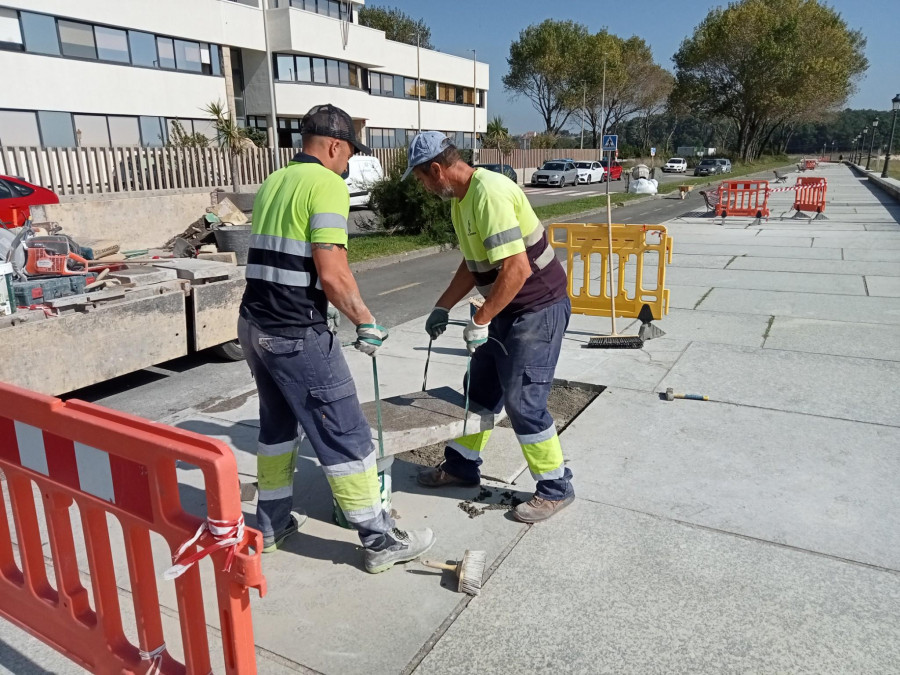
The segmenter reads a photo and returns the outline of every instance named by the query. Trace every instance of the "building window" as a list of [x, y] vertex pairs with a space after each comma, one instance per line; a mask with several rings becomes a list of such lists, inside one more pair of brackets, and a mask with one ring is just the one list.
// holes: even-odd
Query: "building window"
[[154, 36], [150, 34], [136, 31], [128, 31], [128, 38], [131, 54], [131, 60], [134, 65], [154, 68], [158, 66], [158, 59], [156, 41]]
[[0, 48], [4, 49], [21, 50], [24, 48], [17, 10], [0, 8]]
[[97, 26], [94, 28], [98, 58], [102, 60], [124, 63], [130, 63], [128, 41], [126, 32], [121, 30]]
[[381, 75], [377, 73], [371, 72], [369, 74], [370, 90], [371, 95], [381, 95]]
[[218, 45], [210, 43], [209, 48], [211, 60], [211, 70], [213, 75], [217, 76], [221, 76], [223, 71], [222, 53]]
[[46, 147], [75, 147], [75, 136], [70, 113], [45, 111], [38, 111], [38, 117], [42, 143]]
[[339, 85], [343, 87], [350, 87], [350, 65], [346, 62], [339, 62], [338, 66], [339, 70]]
[[26, 51], [39, 54], [60, 55], [60, 51], [54, 17], [26, 12], [19, 12]]
[[177, 69], [194, 72], [202, 72], [202, 67], [200, 51], [200, 45], [195, 42], [190, 42], [176, 39], [174, 42], [174, 47]]
[[313, 58], [312, 60], [312, 71], [313, 77], [312, 81], [316, 83], [327, 84], [326, 73], [325, 59]]
[[349, 64], [349, 86], [355, 88], [361, 88], [361, 84], [359, 74], [359, 67], [353, 64]]
[[64, 56], [93, 59], [97, 59], [97, 54], [92, 25], [60, 20], [57, 22], [62, 52]]
[[252, 128], [263, 129], [267, 129], [267, 118], [264, 116], [247, 116], [247, 126]]
[[109, 116], [108, 120], [110, 140], [111, 145], [116, 146], [136, 146], [141, 144], [140, 131], [137, 117], [129, 117]]
[[437, 83], [433, 82], [425, 82], [426, 96], [426, 100], [433, 101], [437, 101]]
[[333, 60], [327, 60], [327, 83], [338, 87], [340, 83], [339, 76], [339, 66], [337, 61]]
[[176, 65], [173, 40], [169, 38], [157, 37], [158, 67], [169, 69], [175, 69]]
[[77, 144], [82, 147], [94, 147], [101, 146], [105, 147], [110, 145], [110, 139], [106, 116], [102, 115], [73, 115]]
[[281, 81], [295, 81], [295, 60], [293, 56], [289, 55], [276, 55], [276, 78]]
[[162, 117], [147, 117], [143, 116], [139, 118], [140, 133], [142, 145], [146, 146], [157, 147], [165, 145], [165, 137]]
[[7, 111], [0, 110], [0, 146], [9, 145], [34, 146], [40, 146], [41, 142], [35, 112]]

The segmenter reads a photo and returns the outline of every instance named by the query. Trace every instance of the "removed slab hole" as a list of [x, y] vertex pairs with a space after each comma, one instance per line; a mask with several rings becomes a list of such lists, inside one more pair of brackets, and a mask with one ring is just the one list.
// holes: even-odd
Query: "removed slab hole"
[[[548, 401], [548, 409], [556, 424], [557, 433], [561, 433], [604, 389], [604, 387], [563, 381], [558, 381], [553, 384]], [[444, 458], [444, 448], [446, 444], [442, 442], [420, 448], [396, 455], [397, 459], [424, 466], [437, 466]], [[512, 428], [509, 419], [505, 418], [496, 426], [504, 428]], [[490, 453], [490, 442], [485, 452]]]

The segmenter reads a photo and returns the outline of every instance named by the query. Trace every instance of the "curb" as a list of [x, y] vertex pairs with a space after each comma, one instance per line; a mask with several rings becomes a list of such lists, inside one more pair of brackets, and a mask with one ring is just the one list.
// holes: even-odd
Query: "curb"
[[876, 186], [894, 200], [900, 203], [900, 187], [881, 177], [879, 173], [867, 170], [860, 165], [851, 164], [845, 160], [845, 164], [851, 168], [857, 175], [868, 179], [869, 183]]
[[350, 264], [350, 269], [354, 274], [368, 271], [411, 260], [436, 254], [456, 247], [449, 245], [435, 245], [403, 253], [374, 258]]

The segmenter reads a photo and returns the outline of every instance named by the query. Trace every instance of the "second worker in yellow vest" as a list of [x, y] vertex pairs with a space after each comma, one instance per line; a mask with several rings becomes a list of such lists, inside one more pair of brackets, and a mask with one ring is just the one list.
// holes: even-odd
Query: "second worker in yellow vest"
[[[546, 406], [571, 309], [566, 290], [566, 274], [549, 244], [548, 237], [521, 189], [504, 175], [466, 165], [447, 137], [437, 131], [420, 132], [409, 145], [407, 175], [413, 174], [427, 190], [450, 201], [451, 217], [464, 260], [426, 322], [426, 331], [434, 339], [445, 331], [450, 310], [476, 287], [486, 300], [463, 331], [466, 344], [472, 355], [470, 379], [465, 383], [472, 401], [498, 414], [505, 407], [537, 486], [532, 500], [517, 507], [514, 514], [521, 522], [537, 522], [550, 517], [573, 502], [572, 472], [565, 465], [555, 424]], [[434, 488], [453, 485], [479, 485], [481, 454], [488, 442], [490, 430], [457, 438], [445, 447], [445, 459], [439, 466], [423, 471], [417, 479], [424, 486]]]

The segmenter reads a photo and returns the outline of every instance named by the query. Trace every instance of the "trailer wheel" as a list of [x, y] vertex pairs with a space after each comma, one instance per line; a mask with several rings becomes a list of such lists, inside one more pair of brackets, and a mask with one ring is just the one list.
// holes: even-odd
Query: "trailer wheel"
[[232, 341], [221, 344], [211, 348], [212, 352], [224, 360], [237, 361], [243, 360], [244, 356], [242, 348], [238, 340], [232, 340]]

